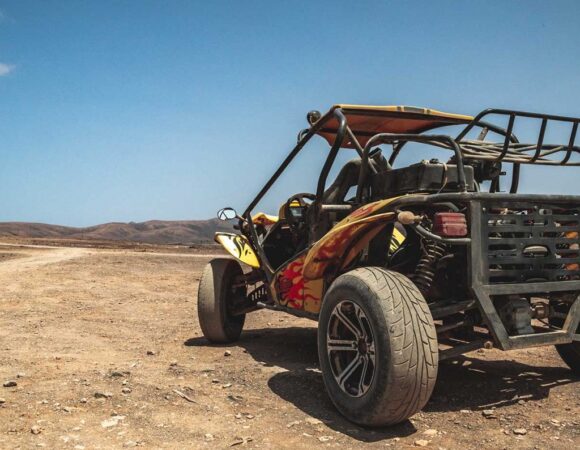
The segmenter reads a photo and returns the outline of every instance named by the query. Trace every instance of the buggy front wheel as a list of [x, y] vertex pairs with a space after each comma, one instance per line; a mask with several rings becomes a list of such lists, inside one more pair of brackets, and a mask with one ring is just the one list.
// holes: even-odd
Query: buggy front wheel
[[332, 401], [340, 412], [351, 421], [366, 426], [383, 426], [402, 422], [417, 412], [427, 403], [435, 384], [438, 366], [438, 347], [435, 327], [427, 303], [415, 285], [403, 275], [377, 267], [367, 267], [353, 270], [342, 275], [333, 282], [325, 296], [320, 314], [318, 332], [318, 351], [325, 386]]
[[243, 273], [238, 261], [228, 258], [215, 258], [209, 262], [203, 270], [198, 289], [198, 318], [201, 329], [205, 337], [212, 343], [229, 343], [239, 339], [245, 320], [245, 314], [232, 315], [229, 310], [236, 295], [244, 295], [243, 287], [234, 287], [235, 278]]

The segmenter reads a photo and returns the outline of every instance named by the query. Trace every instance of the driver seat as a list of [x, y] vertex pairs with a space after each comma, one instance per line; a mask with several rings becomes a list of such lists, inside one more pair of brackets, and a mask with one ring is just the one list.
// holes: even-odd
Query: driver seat
[[[322, 204], [343, 204], [347, 202], [346, 196], [351, 188], [358, 185], [359, 177], [362, 165], [362, 161], [359, 157], [347, 162], [342, 168], [334, 181], [324, 192], [322, 196]], [[375, 149], [369, 156], [369, 164], [373, 166], [377, 171], [387, 170], [391, 170], [391, 167], [379, 149]]]
[[350, 189], [358, 184], [358, 180], [362, 163], [361, 158], [348, 161], [342, 168], [334, 181], [324, 192], [322, 196], [322, 204], [342, 204], [346, 201], [345, 197]]
[[[362, 161], [359, 157], [347, 162], [342, 168], [334, 181], [324, 192], [321, 200], [321, 204], [338, 205], [348, 203], [346, 197], [350, 189], [358, 185], [359, 177], [362, 165]], [[340, 212], [331, 212], [319, 214], [318, 219], [311, 217], [316, 212], [313, 210], [309, 210], [310, 216], [311, 242], [318, 240], [337, 222], [345, 218], [349, 213], [348, 211]], [[377, 170], [391, 170], [390, 166], [379, 149], [371, 153], [369, 161]]]
[[[362, 164], [362, 160], [358, 158], [349, 161], [343, 166], [334, 181], [322, 194], [320, 204], [337, 205], [346, 203], [346, 196], [351, 188], [358, 185], [358, 180]], [[323, 212], [317, 213], [314, 208], [309, 208], [308, 213], [309, 218], [308, 220], [310, 231], [310, 239], [311, 243], [316, 241], [332, 228], [335, 223], [341, 220], [349, 214], [349, 211], [339, 212]]]

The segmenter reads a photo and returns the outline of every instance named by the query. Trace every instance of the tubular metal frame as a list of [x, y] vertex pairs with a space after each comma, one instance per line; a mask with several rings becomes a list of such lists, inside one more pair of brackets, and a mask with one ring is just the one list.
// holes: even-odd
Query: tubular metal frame
[[[256, 229], [251, 219], [251, 212], [297, 155], [316, 133], [324, 129], [324, 125], [334, 118], [338, 121], [335, 138], [321, 172], [317, 185], [316, 200], [312, 205], [317, 211], [316, 217], [323, 211], [330, 211], [338, 205], [322, 205], [321, 199], [329, 172], [343, 143], [349, 140], [361, 157], [362, 163], [357, 189], [357, 205], [361, 205], [366, 173], [376, 170], [369, 162], [369, 154], [372, 148], [382, 143], [393, 143], [393, 151], [388, 161], [392, 165], [406, 142], [419, 142], [453, 150], [456, 159], [458, 175], [458, 190], [466, 194], [464, 158], [473, 159], [490, 160], [489, 156], [477, 158], [473, 153], [474, 141], [463, 141], [464, 137], [476, 126], [505, 136], [501, 152], [493, 161], [502, 161], [514, 151], [514, 146], [521, 145], [512, 130], [517, 117], [542, 119], [542, 127], [534, 155], [526, 160], [506, 160], [513, 163], [512, 181], [509, 193], [515, 194], [518, 188], [521, 163], [546, 164], [542, 159], [543, 138], [548, 120], [572, 123], [572, 131], [565, 155], [558, 165], [580, 165], [580, 163], [568, 163], [574, 152], [580, 153], [580, 148], [574, 146], [580, 118], [574, 118], [501, 109], [488, 109], [481, 112], [454, 138], [447, 135], [427, 135], [382, 133], [374, 135], [363, 148], [348, 125], [347, 120], [341, 109], [337, 107], [332, 109], [309, 127], [298, 134], [298, 142], [275, 172], [245, 210], [240, 221], [240, 229], [247, 227], [248, 233], [245, 233], [256, 252], [264, 270], [266, 279], [270, 282], [275, 271], [271, 266], [259, 241]], [[482, 119], [493, 114], [509, 116], [508, 128], [504, 129]], [[492, 184], [492, 193], [499, 188], [499, 183]], [[550, 148], [550, 154], [565, 150]], [[470, 146], [467, 150], [464, 145]]]
[[[499, 284], [490, 284], [484, 275], [484, 253], [482, 231], [483, 209], [486, 202], [521, 203], [580, 204], [580, 197], [567, 195], [511, 195], [517, 192], [520, 163], [542, 164], [543, 140], [548, 120], [554, 120], [572, 123], [572, 131], [565, 157], [558, 165], [578, 165], [568, 163], [573, 152], [578, 151], [574, 145], [579, 119], [506, 110], [489, 109], [478, 114], [455, 139], [446, 135], [425, 135], [381, 133], [372, 137], [363, 148], [357, 140], [340, 108], [335, 108], [322, 117], [309, 128], [299, 133], [298, 142], [274, 174], [246, 209], [240, 221], [241, 230], [245, 224], [249, 232], [244, 231], [261, 262], [266, 281], [270, 284], [275, 273], [268, 260], [260, 243], [251, 216], [252, 210], [310, 139], [332, 118], [338, 121], [336, 137], [322, 169], [317, 186], [317, 199], [312, 205], [319, 215], [322, 211], [332, 210], [337, 205], [322, 205], [321, 199], [329, 172], [338, 152], [347, 136], [361, 157], [362, 165], [357, 188], [357, 204], [361, 204], [366, 174], [375, 168], [369, 163], [369, 155], [372, 148], [382, 143], [393, 143], [393, 152], [389, 160], [392, 164], [406, 142], [416, 142], [434, 145], [452, 150], [455, 154], [458, 176], [458, 192], [402, 197], [390, 203], [384, 210], [395, 211], [403, 207], [418, 207], [444, 203], [468, 205], [470, 232], [467, 238], [441, 238], [418, 226], [414, 230], [425, 239], [439, 240], [448, 245], [467, 246], [469, 287], [485, 322], [497, 345], [504, 350], [533, 346], [562, 344], [580, 340], [577, 330], [580, 322], [580, 294], [573, 303], [561, 330], [526, 335], [510, 336], [502, 321], [492, 300], [492, 296], [554, 292], [571, 292], [580, 293], [580, 280], [549, 282], [534, 282]], [[519, 143], [513, 132], [513, 126], [517, 117], [524, 117], [542, 119], [542, 124], [534, 155], [525, 161], [513, 161], [514, 169], [510, 194], [466, 192], [464, 165], [465, 150], [463, 138], [476, 126], [494, 131], [505, 137], [502, 149], [495, 161], [503, 161]], [[507, 131], [481, 119], [490, 114], [509, 115], [509, 121]], [[294, 315], [298, 312], [279, 307]]]

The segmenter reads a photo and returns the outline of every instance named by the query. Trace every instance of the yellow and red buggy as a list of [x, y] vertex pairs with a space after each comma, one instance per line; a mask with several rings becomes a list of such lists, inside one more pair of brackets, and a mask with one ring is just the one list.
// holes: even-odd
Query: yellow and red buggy
[[[521, 164], [580, 166], [580, 149], [575, 143], [580, 118], [495, 109], [486, 110], [474, 117], [405, 106], [334, 105], [324, 116], [315, 110], [308, 114], [309, 127], [299, 134], [298, 143], [242, 215], [227, 207], [217, 214], [222, 219], [238, 219], [238, 234], [216, 233], [216, 239], [234, 258], [214, 258], [203, 271], [198, 294], [198, 313], [201, 329], [210, 342], [225, 343], [239, 339], [247, 312], [267, 308], [317, 320], [319, 360], [326, 389], [337, 409], [352, 421], [366, 426], [400, 423], [421, 409], [428, 401], [435, 383], [439, 362], [482, 347], [506, 350], [553, 344], [573, 371], [580, 372], [580, 239], [580, 196], [517, 194]], [[323, 136], [330, 146], [314, 193], [297, 193], [285, 201], [277, 217], [252, 211], [307, 142], [315, 135]], [[405, 167], [394, 167], [401, 150], [419, 144], [451, 152], [447, 161], [423, 160]], [[518, 120], [538, 123], [538, 133], [532, 143], [520, 143], [514, 131]], [[333, 164], [342, 149], [354, 150], [357, 157], [345, 164], [331, 184], [326, 182]], [[548, 143], [545, 137], [549, 124], [566, 125], [569, 133], [562, 142]], [[433, 130], [445, 127], [460, 128], [459, 135], [433, 134]], [[381, 153], [384, 145], [393, 147], [388, 158]], [[507, 126], [497, 126], [497, 118], [506, 120]], [[502, 185], [507, 178], [510, 185], [502, 192]], [[354, 188], [357, 194], [347, 198]]]

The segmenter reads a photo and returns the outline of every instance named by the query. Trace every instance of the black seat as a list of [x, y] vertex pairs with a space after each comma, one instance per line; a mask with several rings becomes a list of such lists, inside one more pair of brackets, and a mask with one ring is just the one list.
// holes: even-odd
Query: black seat
[[[358, 158], [349, 161], [345, 164], [337, 176], [335, 180], [324, 192], [322, 198], [322, 204], [341, 204], [346, 203], [347, 199], [345, 198], [349, 190], [353, 187], [358, 185], [359, 177], [362, 164], [362, 160]], [[377, 172], [386, 172], [391, 170], [390, 165], [384, 157], [380, 149], [376, 149], [370, 154], [369, 162]]]
[[359, 159], [354, 159], [347, 162], [342, 168], [334, 181], [324, 192], [322, 198], [322, 204], [341, 204], [345, 203], [345, 198], [348, 192], [352, 187], [357, 185], [362, 161]]

